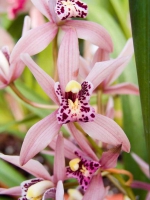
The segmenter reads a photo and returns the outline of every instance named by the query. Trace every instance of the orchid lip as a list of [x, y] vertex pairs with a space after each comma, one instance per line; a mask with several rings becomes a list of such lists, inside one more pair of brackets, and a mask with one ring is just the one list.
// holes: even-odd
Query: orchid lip
[[76, 178], [84, 191], [88, 188], [88, 186], [90, 183], [91, 179], [95, 172], [99, 169], [100, 165], [100, 163], [96, 161], [89, 160], [84, 158], [77, 152], [75, 152], [75, 155], [79, 157], [70, 161], [69, 166], [68, 168], [67, 166], [67, 171], [66, 173], [68, 177]]
[[[58, 110], [57, 117], [59, 125], [60, 124], [64, 124], [70, 122], [78, 122], [76, 121], [86, 122], [93, 121], [95, 117], [95, 110], [89, 104], [90, 97], [92, 93], [93, 89], [93, 87], [92, 83], [88, 81], [84, 81], [81, 85], [77, 82], [76, 81], [72, 81], [68, 83], [66, 87], [65, 98], [62, 94], [60, 84], [57, 82], [55, 85], [55, 92], [60, 102], [60, 107]], [[74, 93], [73, 94], [72, 89], [73, 91], [75, 90], [80, 92]]]
[[74, 17], [78, 17], [85, 18], [87, 15], [88, 6], [84, 3], [82, 1], [76, 0], [58, 0], [56, 4], [55, 11], [58, 16], [61, 20], [64, 20], [68, 18]]

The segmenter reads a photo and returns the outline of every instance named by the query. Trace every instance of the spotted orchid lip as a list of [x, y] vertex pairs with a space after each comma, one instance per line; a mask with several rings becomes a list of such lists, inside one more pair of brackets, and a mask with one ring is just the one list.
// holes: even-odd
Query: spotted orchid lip
[[60, 102], [60, 106], [58, 110], [57, 116], [58, 122], [59, 124], [63, 124], [71, 122], [78, 122], [76, 121], [86, 122], [93, 121], [95, 117], [95, 112], [94, 108], [89, 105], [89, 103], [90, 97], [93, 91], [93, 87], [92, 83], [88, 82], [89, 81], [84, 81], [81, 85], [81, 89], [77, 94], [73, 94], [69, 92], [69, 94], [65, 95], [65, 98], [62, 94], [60, 84], [57, 82], [55, 85], [55, 91], [58, 98]]
[[77, 17], [85, 18], [87, 15], [88, 8], [87, 4], [83, 3], [82, 1], [76, 0], [58, 0], [56, 4], [55, 11], [60, 19], [63, 20], [68, 19], [66, 18]]
[[78, 167], [76, 171], [74, 171], [69, 167], [71, 166], [67, 167], [66, 173], [68, 175], [66, 176], [77, 179], [83, 190], [86, 191], [95, 172], [99, 169], [100, 165], [100, 163], [96, 161], [85, 159], [87, 158], [83, 158], [76, 150], [75, 155], [79, 158], [78, 162], [79, 160], [78, 165]]

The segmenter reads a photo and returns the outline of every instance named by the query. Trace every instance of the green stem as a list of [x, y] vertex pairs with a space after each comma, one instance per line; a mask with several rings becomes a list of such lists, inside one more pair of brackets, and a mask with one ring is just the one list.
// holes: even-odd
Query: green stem
[[12, 83], [9, 85], [10, 87], [19, 98], [26, 103], [32, 106], [37, 108], [50, 109], [56, 109], [59, 107], [56, 105], [49, 105], [41, 104], [31, 101], [24, 96], [17, 88], [14, 83]]

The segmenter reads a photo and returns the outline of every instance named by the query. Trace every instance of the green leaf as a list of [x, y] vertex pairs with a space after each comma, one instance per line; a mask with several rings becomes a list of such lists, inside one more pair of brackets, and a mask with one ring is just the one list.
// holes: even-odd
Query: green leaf
[[6, 185], [6, 186], [11, 187], [15, 186], [19, 186], [21, 182], [22, 182], [26, 179], [25, 178], [24, 176], [19, 173], [21, 172], [19, 172], [10, 165], [4, 161], [2, 160], [0, 160], [0, 181]]
[[148, 0], [142, 1], [136, 0], [134, 1], [130, 0], [129, 2], [130, 6], [130, 10], [132, 27], [134, 43], [135, 51], [135, 55], [137, 71], [139, 84], [140, 92], [141, 103], [143, 116], [144, 125], [144, 129], [146, 142], [148, 154], [148, 160], [150, 165], [150, 1]]

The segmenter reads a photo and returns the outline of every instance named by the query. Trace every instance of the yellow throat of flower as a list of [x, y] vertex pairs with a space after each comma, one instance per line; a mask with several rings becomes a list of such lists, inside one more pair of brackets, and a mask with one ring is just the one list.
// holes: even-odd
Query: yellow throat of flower
[[26, 198], [30, 200], [41, 200], [43, 195], [46, 190], [51, 188], [55, 186], [54, 185], [51, 181], [45, 181], [47, 180], [43, 181], [42, 181], [35, 184], [29, 187], [27, 193]]
[[69, 162], [69, 165], [72, 171], [77, 171], [79, 168], [79, 163], [81, 160], [82, 159], [76, 158], [72, 160]]
[[68, 0], [66, 1], [62, 1], [63, 5], [68, 6], [73, 6], [72, 2]]
[[76, 81], [72, 80], [69, 82], [68, 83], [66, 86], [65, 91], [66, 92], [78, 93], [81, 89], [81, 84]]

